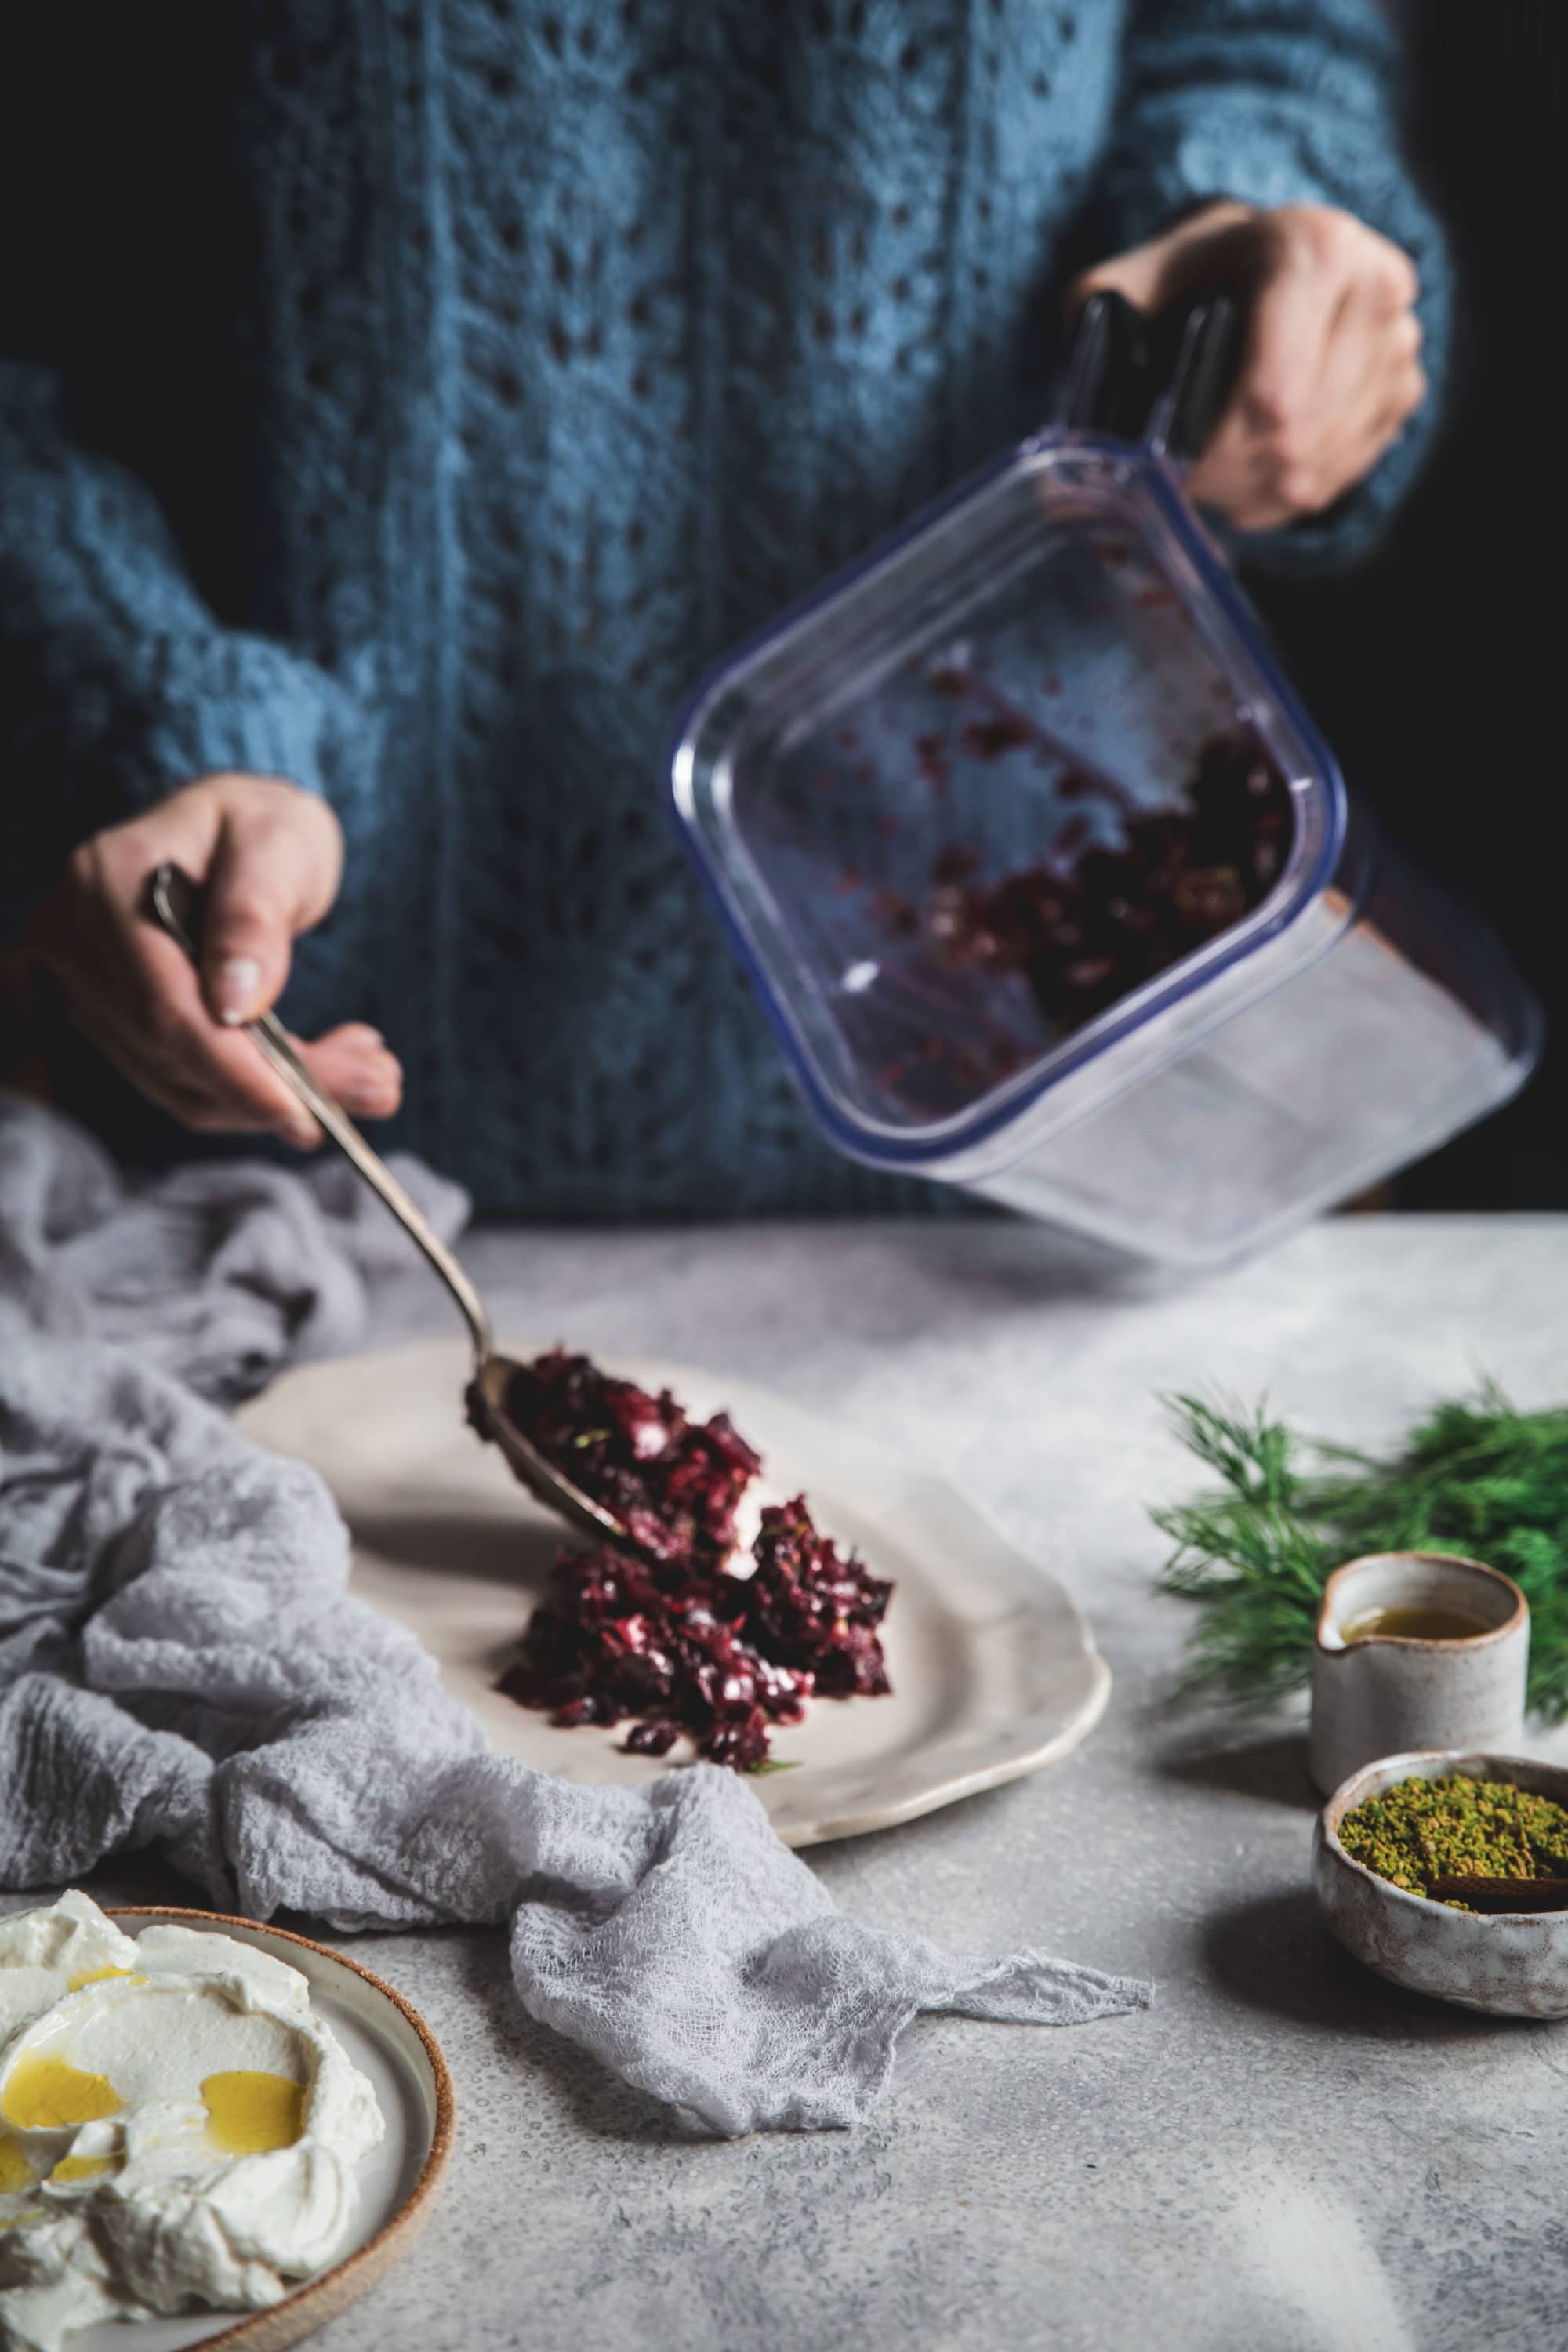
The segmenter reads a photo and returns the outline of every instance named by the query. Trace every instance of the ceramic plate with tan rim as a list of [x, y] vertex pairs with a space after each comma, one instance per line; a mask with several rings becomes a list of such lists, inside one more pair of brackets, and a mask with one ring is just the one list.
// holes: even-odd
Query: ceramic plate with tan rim
[[[762, 1775], [754, 1784], [782, 1839], [796, 1847], [892, 1825], [1055, 1761], [1084, 1738], [1104, 1710], [1110, 1677], [1069, 1594], [955, 1487], [853, 1432], [813, 1416], [767, 1391], [680, 1366], [619, 1358], [605, 1368], [655, 1390], [667, 1385], [696, 1417], [724, 1408], [763, 1455], [767, 1496], [807, 1495], [819, 1527], [857, 1548], [874, 1573], [897, 1584], [885, 1625], [891, 1696], [813, 1703], [803, 1725], [777, 1727], [773, 1758], [797, 1769]], [[438, 1661], [445, 1685], [479, 1717], [495, 1750], [576, 1782], [644, 1783], [679, 1761], [624, 1755], [624, 1729], [560, 1728], [497, 1691], [564, 1532], [511, 1479], [495, 1449], [479, 1444], [461, 1418], [468, 1358], [461, 1343], [440, 1341], [296, 1368], [238, 1416], [256, 1441], [315, 1465], [332, 1489], [354, 1538], [353, 1589], [375, 1608], [412, 1629]]]
[[451, 2147], [454, 2126], [453, 2095], [445, 2059], [424, 2021], [387, 1983], [326, 1946], [294, 1934], [236, 1917], [195, 1909], [119, 1907], [107, 1914], [129, 1935], [158, 1920], [226, 1935], [269, 1954], [307, 1976], [313, 2009], [331, 2026], [354, 2064], [369, 2078], [386, 2126], [385, 2137], [356, 2168], [359, 2204], [353, 2228], [337, 2263], [303, 2283], [278, 2305], [252, 2313], [203, 2311], [171, 2318], [100, 2324], [69, 2337], [69, 2352], [178, 2352], [198, 2344], [210, 2352], [280, 2352], [315, 2332], [371, 2288], [408, 2252], [433, 2207]]

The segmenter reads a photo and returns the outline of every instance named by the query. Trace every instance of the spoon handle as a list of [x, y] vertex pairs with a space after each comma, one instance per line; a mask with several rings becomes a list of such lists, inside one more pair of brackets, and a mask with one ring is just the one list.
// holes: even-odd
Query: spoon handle
[[[275, 1017], [269, 1012], [244, 1026], [260, 1054], [403, 1225], [454, 1297], [469, 1328], [477, 1366], [490, 1353], [491, 1339], [488, 1318], [479, 1295], [463, 1267], [333, 1097], [319, 1085]], [[148, 878], [148, 902], [154, 919], [195, 961], [198, 961], [203, 900], [202, 888], [177, 866], [163, 863]]]
[[1433, 1878], [1426, 1890], [1429, 1900], [1463, 1902], [1478, 1912], [1502, 1913], [1533, 1913], [1568, 1910], [1568, 1879], [1561, 1876], [1528, 1879], [1500, 1878], [1484, 1875], [1452, 1874]]

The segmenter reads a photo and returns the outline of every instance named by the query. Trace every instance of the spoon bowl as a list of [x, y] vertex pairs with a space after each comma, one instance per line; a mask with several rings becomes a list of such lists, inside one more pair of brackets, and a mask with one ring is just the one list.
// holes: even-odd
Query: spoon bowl
[[519, 1361], [489, 1349], [476, 1362], [467, 1396], [469, 1421], [482, 1439], [495, 1443], [517, 1479], [546, 1507], [589, 1537], [636, 1549], [623, 1523], [551, 1464], [513, 1419], [508, 1402], [513, 1378], [522, 1368]]

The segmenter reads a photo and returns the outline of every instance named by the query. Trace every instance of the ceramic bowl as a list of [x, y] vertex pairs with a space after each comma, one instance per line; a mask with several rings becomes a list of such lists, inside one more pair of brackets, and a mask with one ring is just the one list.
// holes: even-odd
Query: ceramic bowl
[[411, 2250], [435, 2206], [454, 2139], [454, 2096], [446, 2060], [427, 2025], [392, 1986], [342, 1953], [289, 1930], [196, 1909], [112, 1906], [107, 1915], [130, 1934], [156, 1922], [223, 1934], [283, 1961], [308, 1978], [314, 2011], [334, 2030], [354, 2064], [368, 2077], [387, 2127], [384, 2138], [356, 2168], [357, 2211], [345, 2246], [332, 2265], [298, 2284], [279, 2303], [250, 2313], [210, 2311], [94, 2327], [74, 2341], [82, 2352], [110, 2344], [125, 2352], [172, 2352], [175, 2346], [221, 2352], [284, 2352], [340, 2315], [375, 2284]]
[[1460, 1911], [1399, 1888], [1352, 1859], [1339, 1842], [1338, 1827], [1349, 1811], [1406, 1780], [1458, 1773], [1509, 1782], [1568, 1806], [1568, 1768], [1507, 1755], [1447, 1750], [1386, 1756], [1353, 1773], [1335, 1790], [1318, 1818], [1314, 1832], [1313, 1877], [1317, 1897], [1335, 1937], [1354, 1957], [1395, 1983], [1460, 2005], [1493, 2014], [1546, 2019], [1568, 2015], [1568, 1912], [1483, 1914]]

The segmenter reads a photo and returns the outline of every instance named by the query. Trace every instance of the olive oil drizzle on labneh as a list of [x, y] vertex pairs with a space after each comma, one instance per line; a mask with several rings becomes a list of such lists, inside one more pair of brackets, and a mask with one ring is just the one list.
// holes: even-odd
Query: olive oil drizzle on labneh
[[0, 2110], [8, 2123], [22, 2130], [54, 2130], [69, 2128], [120, 2114], [124, 2103], [119, 2092], [104, 2074], [77, 2069], [60, 2058], [26, 2052], [10, 2069]]
[[1472, 1640], [1495, 1629], [1466, 1612], [1427, 1605], [1408, 1605], [1369, 1609], [1349, 1619], [1340, 1630], [1340, 1639], [1347, 1645], [1376, 1637], [1434, 1641]]
[[213, 2074], [201, 2082], [201, 2095], [209, 2114], [208, 2134], [225, 2152], [236, 2156], [266, 2153], [293, 2146], [302, 2137], [306, 2084], [270, 2073], [242, 2070]]

